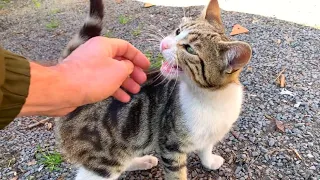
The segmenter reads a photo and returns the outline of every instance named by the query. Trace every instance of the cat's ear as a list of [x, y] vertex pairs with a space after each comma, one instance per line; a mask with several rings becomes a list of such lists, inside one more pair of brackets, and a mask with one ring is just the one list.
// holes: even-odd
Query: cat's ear
[[218, 22], [217, 23], [222, 25], [222, 23], [220, 9], [219, 5], [218, 0], [210, 0], [209, 4], [208, 5], [204, 10], [202, 14], [202, 17], [205, 19], [210, 23], [214, 21], [214, 22]]
[[252, 50], [249, 44], [248, 44], [244, 42], [236, 41], [232, 41], [234, 42], [220, 42], [219, 45], [220, 49], [220, 53], [227, 64], [227, 66], [225, 70], [226, 73], [232, 73], [242, 68], [250, 61], [252, 54]]

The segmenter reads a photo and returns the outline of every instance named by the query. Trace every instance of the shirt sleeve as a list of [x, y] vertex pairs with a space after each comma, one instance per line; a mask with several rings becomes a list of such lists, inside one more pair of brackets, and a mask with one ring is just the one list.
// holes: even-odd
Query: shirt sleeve
[[21, 109], [24, 104], [28, 94], [30, 82], [30, 66], [29, 61], [25, 58], [5, 50], [0, 47], [0, 129], [2, 129], [10, 123], [19, 114]]

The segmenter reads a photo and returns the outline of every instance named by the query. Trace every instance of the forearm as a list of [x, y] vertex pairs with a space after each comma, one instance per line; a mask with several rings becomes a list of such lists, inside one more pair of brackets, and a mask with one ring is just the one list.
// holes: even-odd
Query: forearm
[[26, 101], [21, 110], [18, 116], [39, 115], [53, 115], [51, 116], [63, 115], [68, 112], [76, 106], [75, 99], [77, 95], [80, 90], [75, 87], [75, 83], [70, 80], [66, 75], [66, 69], [60, 66], [45, 67], [35, 63], [30, 62], [30, 74], [31, 76], [30, 81], [29, 92]]

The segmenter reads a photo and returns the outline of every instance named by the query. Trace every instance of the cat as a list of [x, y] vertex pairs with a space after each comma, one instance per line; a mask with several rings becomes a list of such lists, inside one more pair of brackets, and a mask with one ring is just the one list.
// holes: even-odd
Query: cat
[[[183, 18], [181, 23], [175, 31], [160, 42], [160, 50], [165, 59], [160, 68], [149, 72], [147, 82], [143, 84], [139, 93], [131, 95], [132, 99], [127, 103], [123, 103], [111, 97], [99, 102], [82, 106], [57, 121], [57, 137], [63, 153], [67, 158], [79, 166], [75, 180], [88, 180], [117, 179], [124, 171], [145, 170], [158, 165], [158, 159], [154, 156], [145, 154], [155, 151], [159, 156], [165, 172], [165, 179], [172, 180], [177, 179], [182, 180], [187, 179], [187, 153], [196, 152], [200, 158], [202, 165], [207, 168], [213, 170], [220, 168], [225, 161], [222, 157], [212, 153], [213, 146], [222, 139], [228, 133], [240, 114], [243, 96], [243, 90], [239, 80], [240, 73], [244, 66], [250, 61], [252, 52], [250, 45], [244, 42], [230, 40], [225, 34], [221, 18], [219, 5], [217, 0], [211, 0], [198, 18]], [[103, 4], [101, 0], [90, 0], [90, 15], [85, 24], [64, 51], [63, 58], [68, 55], [81, 44], [92, 37], [99, 36], [102, 28]], [[163, 80], [167, 83], [154, 86]]]

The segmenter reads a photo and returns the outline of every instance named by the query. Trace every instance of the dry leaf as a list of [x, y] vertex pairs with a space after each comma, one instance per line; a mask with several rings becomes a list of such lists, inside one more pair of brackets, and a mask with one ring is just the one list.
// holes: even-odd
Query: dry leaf
[[46, 126], [47, 130], [51, 130], [53, 126], [52, 123], [48, 122], [47, 124], [46, 122]]
[[274, 122], [276, 126], [276, 129], [282, 132], [285, 132], [285, 127], [284, 123], [280, 121], [273, 117], [266, 114], [265, 113], [265, 117], [270, 120]]
[[154, 5], [149, 3], [145, 3], [144, 6], [144, 8], [148, 8], [154, 6]]
[[60, 176], [57, 180], [64, 180], [65, 179], [64, 176]]
[[284, 123], [276, 119], [275, 120], [276, 126], [279, 131], [284, 132], [285, 132], [285, 128]]
[[248, 33], [249, 31], [249, 30], [245, 28], [238, 24], [236, 24], [233, 26], [232, 33], [231, 31], [230, 35], [235, 35], [239, 34]]
[[37, 162], [37, 161], [33, 159], [33, 160], [27, 163], [28, 166], [31, 166], [36, 164]]
[[298, 150], [293, 149], [292, 150], [299, 159], [302, 160], [302, 159], [301, 155], [296, 151]]
[[122, 3], [122, 0], [116, 0], [116, 4], [117, 2], [118, 4]]
[[10, 179], [11, 180], [17, 180], [18, 178], [18, 176], [16, 176]]
[[280, 87], [283, 88], [285, 87], [285, 78], [284, 74], [281, 74], [279, 80], [280, 78]]
[[[283, 72], [285, 71], [286, 68], [283, 68], [278, 74], [276, 78], [275, 81], [278, 81]], [[280, 81], [279, 81], [280, 82]], [[280, 84], [280, 83], [279, 84]]]

